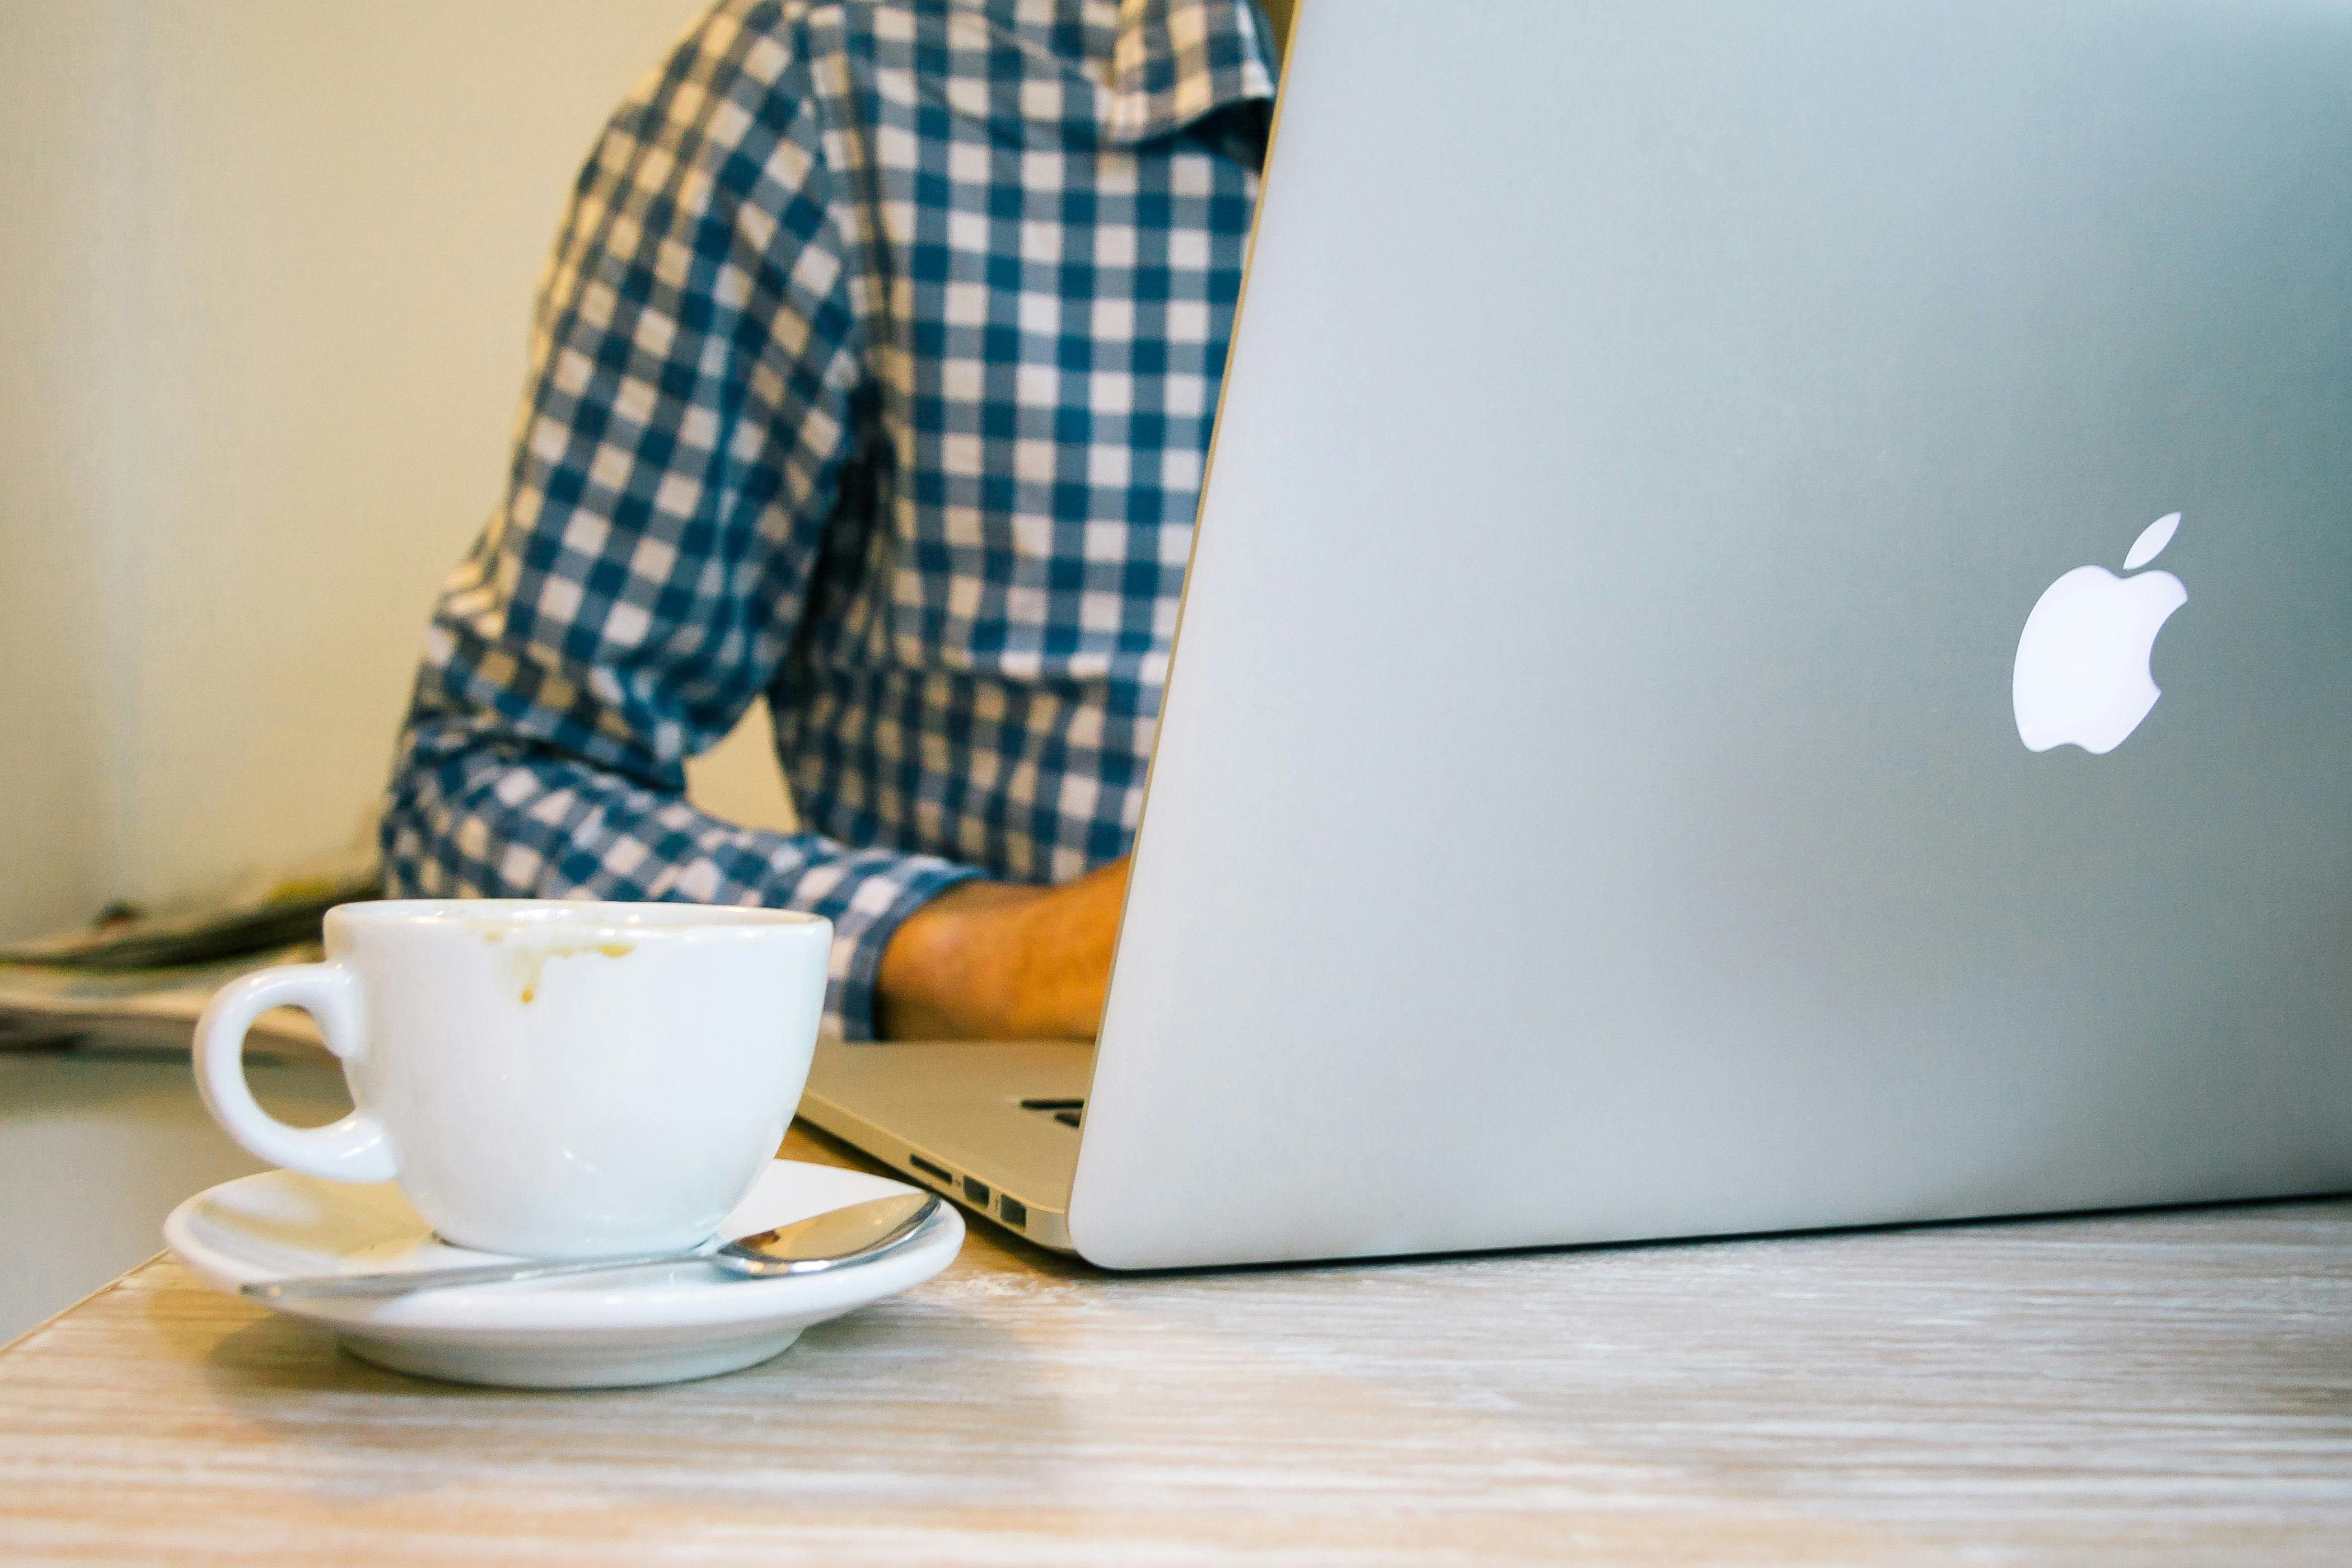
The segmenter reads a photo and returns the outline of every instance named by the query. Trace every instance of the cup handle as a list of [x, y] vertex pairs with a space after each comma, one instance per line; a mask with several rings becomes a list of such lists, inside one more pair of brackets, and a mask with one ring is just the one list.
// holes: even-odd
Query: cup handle
[[255, 1100], [245, 1077], [241, 1050], [251, 1024], [263, 1013], [280, 1005], [300, 1008], [316, 1019], [328, 1049], [345, 1063], [360, 1061], [367, 1047], [366, 1023], [357, 977], [346, 966], [331, 962], [272, 967], [231, 982], [214, 997], [196, 1023], [194, 1066], [201, 1098], [212, 1116], [235, 1141], [263, 1161], [289, 1169], [345, 1182], [371, 1183], [393, 1180], [398, 1171], [394, 1153], [379, 1120], [362, 1108], [325, 1127], [296, 1128], [270, 1116]]

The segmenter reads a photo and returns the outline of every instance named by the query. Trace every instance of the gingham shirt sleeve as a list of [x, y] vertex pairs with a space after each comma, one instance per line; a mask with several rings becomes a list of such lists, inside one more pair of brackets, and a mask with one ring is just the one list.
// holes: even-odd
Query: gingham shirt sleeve
[[852, 415], [863, 371], [836, 214], [803, 64], [774, 32], [740, 31], [721, 13], [705, 21], [616, 114], [583, 172], [541, 298], [508, 495], [439, 601], [393, 780], [383, 831], [388, 885], [398, 894], [671, 899], [805, 908], [836, 923], [827, 1021], [852, 1040], [873, 1034], [875, 972], [887, 937], [919, 904], [971, 872], [943, 860], [741, 828], [697, 810], [684, 800], [683, 759], [721, 737], [772, 679], [799, 625], [845, 472], [858, 444]]

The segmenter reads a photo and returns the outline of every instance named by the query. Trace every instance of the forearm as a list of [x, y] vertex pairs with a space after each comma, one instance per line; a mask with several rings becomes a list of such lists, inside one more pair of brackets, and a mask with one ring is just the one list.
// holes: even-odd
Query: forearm
[[906, 919], [936, 895], [971, 879], [971, 872], [933, 857], [852, 849], [815, 834], [784, 834], [743, 828], [696, 810], [677, 792], [654, 788], [611, 768], [488, 733], [480, 723], [424, 717], [406, 735], [386, 811], [383, 834], [387, 884], [395, 894], [670, 900], [803, 909], [832, 920], [836, 931], [826, 1021], [850, 1039], [870, 1038], [875, 1031], [875, 982], [885, 947]]
[[1061, 887], [1046, 888], [970, 881], [937, 894], [900, 922], [881, 952], [875, 989], [879, 1032], [887, 1038], [1008, 1039], [1091, 1038], [1103, 1008], [1128, 866], [1122, 860]]

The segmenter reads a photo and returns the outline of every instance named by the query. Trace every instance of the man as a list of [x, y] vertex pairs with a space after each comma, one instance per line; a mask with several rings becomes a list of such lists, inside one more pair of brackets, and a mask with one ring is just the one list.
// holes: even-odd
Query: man
[[[827, 1016], [846, 1037], [1091, 1035], [1099, 1013], [1264, 150], [1275, 33], [1248, 0], [722, 0], [614, 117], [580, 178], [541, 298], [508, 495], [440, 600], [397, 758], [383, 832], [388, 880], [396, 894], [670, 898], [799, 907], [830, 916], [837, 930]], [[685, 802], [682, 765], [765, 695], [803, 831], [785, 836], [723, 823]]]

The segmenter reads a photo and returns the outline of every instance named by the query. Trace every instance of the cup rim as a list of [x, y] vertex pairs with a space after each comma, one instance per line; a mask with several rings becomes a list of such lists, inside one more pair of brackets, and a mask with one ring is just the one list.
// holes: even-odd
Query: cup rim
[[667, 938], [751, 938], [784, 933], [829, 931], [830, 921], [807, 912], [756, 906], [708, 904], [681, 901], [604, 901], [562, 899], [425, 899], [364, 900], [335, 905], [327, 912], [326, 921], [343, 926], [464, 931], [469, 934], [539, 935], [575, 941], [592, 934], [615, 933], [632, 941]]

